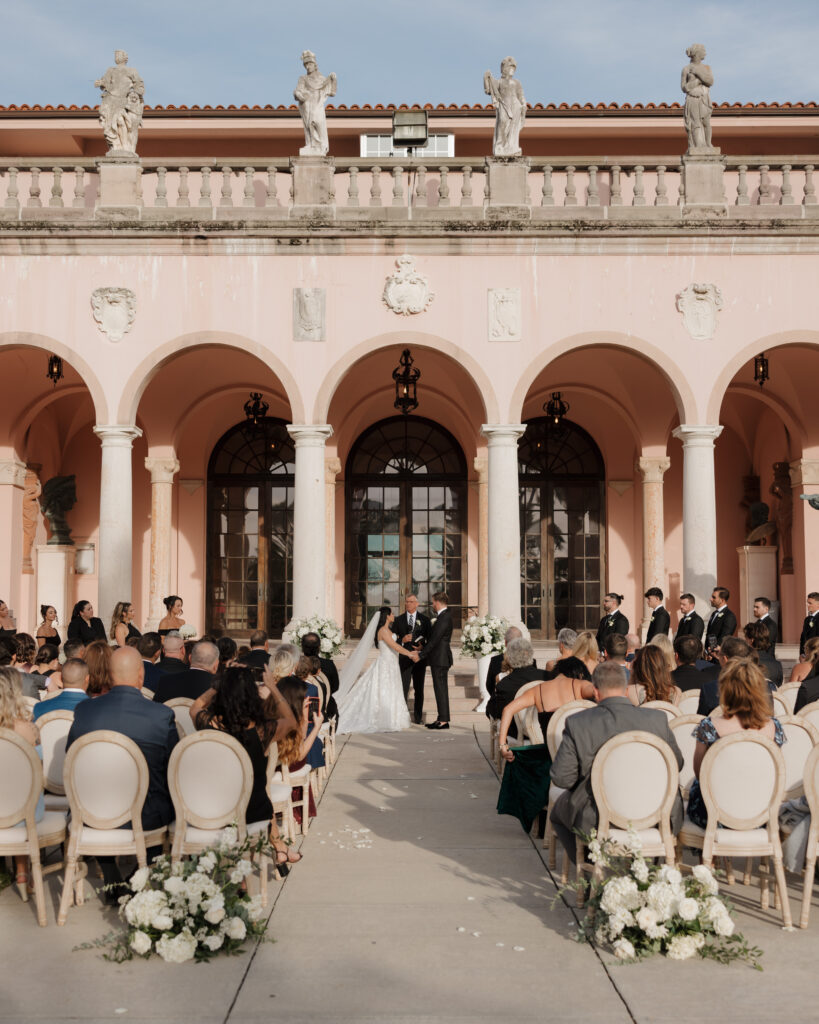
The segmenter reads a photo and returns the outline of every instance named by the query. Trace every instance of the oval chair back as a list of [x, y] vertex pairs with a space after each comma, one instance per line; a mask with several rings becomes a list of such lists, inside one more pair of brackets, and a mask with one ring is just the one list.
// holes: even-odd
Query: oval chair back
[[[43, 775], [42, 766], [34, 746], [13, 730], [2, 728], [0, 732], [0, 829], [11, 828], [23, 820], [29, 828], [34, 828], [34, 816], [39, 796], [43, 788]], [[25, 832], [21, 831], [21, 837], [25, 838]]]
[[819, 729], [819, 702], [813, 702], [802, 708], [795, 716], [801, 720], [807, 721], [816, 728]]
[[116, 829], [130, 821], [135, 831], [141, 831], [141, 816], [149, 781], [147, 762], [136, 743], [122, 734], [111, 730], [99, 730], [85, 734], [74, 742], [66, 754], [64, 765], [64, 784], [72, 814], [71, 829], [84, 824], [96, 829]]
[[679, 771], [679, 780], [683, 795], [687, 799], [690, 787], [695, 777], [693, 765], [693, 759], [697, 741], [692, 733], [703, 717], [696, 714], [679, 715], [669, 721], [669, 727], [684, 758], [683, 768]]
[[575, 700], [563, 705], [553, 713], [547, 728], [546, 742], [548, 747], [550, 758], [553, 762], [561, 741], [567, 718], [588, 708], [596, 706], [594, 702], [586, 700]]
[[679, 773], [675, 757], [669, 745], [654, 733], [631, 731], [615, 735], [603, 745], [595, 756], [591, 777], [592, 790], [599, 810], [599, 831], [602, 835], [611, 824], [620, 829], [627, 829], [630, 825], [636, 830], [659, 826], [670, 838], [673, 860], [673, 839], [670, 828], [670, 813], [679, 786]]
[[190, 709], [194, 702], [192, 699], [183, 697], [169, 699], [164, 705], [173, 711], [176, 722], [177, 730], [180, 740], [196, 731], [190, 713]]
[[[545, 742], [537, 716], [537, 708], [533, 706], [521, 712], [516, 713], [514, 717], [518, 733], [519, 742], [523, 742], [524, 737], [527, 737], [532, 744], [541, 744]], [[525, 684], [517, 691], [516, 698], [525, 692], [540, 687], [542, 680], [537, 680], [532, 682]]]
[[49, 792], [60, 795], [65, 795], [63, 779], [66, 741], [74, 718], [73, 710], [56, 710], [40, 716], [36, 723], [39, 729], [43, 756], [43, 770], [45, 787]]
[[788, 713], [792, 715], [795, 713], [795, 704], [799, 689], [801, 684], [797, 682], [793, 683], [786, 683], [777, 690], [777, 696], [788, 709]]
[[787, 716], [779, 719], [788, 740], [781, 749], [785, 764], [786, 774], [784, 800], [794, 800], [804, 793], [804, 772], [809, 754], [819, 741], [819, 731], [809, 721], [800, 719], [794, 716]]
[[649, 708], [663, 711], [666, 715], [669, 721], [681, 716], [682, 713], [679, 707], [673, 703], [665, 701], [656, 700], [647, 702], [640, 707], [645, 708]]
[[253, 780], [253, 770], [249, 755], [235, 738], [223, 732], [208, 729], [188, 735], [175, 746], [170, 756], [168, 768], [168, 781], [176, 815], [176, 832], [184, 834], [187, 825], [206, 830], [219, 829], [236, 822], [241, 840], [246, 835], [246, 810], [250, 798]]
[[685, 716], [697, 714], [697, 709], [699, 705], [700, 693], [700, 689], [684, 691], [676, 705], [681, 715]]
[[753, 732], [744, 731], [722, 737], [708, 749], [703, 759], [700, 772], [700, 786], [708, 814], [709, 827], [721, 824], [731, 829], [744, 831], [758, 828], [769, 823], [771, 819], [778, 822], [778, 809], [784, 794], [786, 775], [784, 758], [780, 750], [772, 740]]

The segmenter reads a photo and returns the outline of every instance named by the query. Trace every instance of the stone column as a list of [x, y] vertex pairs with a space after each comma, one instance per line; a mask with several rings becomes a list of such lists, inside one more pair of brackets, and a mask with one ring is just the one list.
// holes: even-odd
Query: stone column
[[93, 428], [102, 445], [100, 492], [100, 512], [98, 550], [98, 593], [96, 612], [104, 623], [110, 622], [116, 601], [132, 601], [132, 465], [131, 454], [133, 441], [142, 435], [142, 431], [134, 425], [98, 425]]
[[176, 457], [149, 457], [145, 458], [145, 468], [151, 473], [151, 532], [149, 586], [149, 607], [145, 627], [146, 631], [155, 631], [164, 614], [163, 597], [171, 593], [171, 549], [173, 478], [180, 468]]
[[[660, 587], [666, 596], [664, 552], [664, 517], [663, 478], [665, 473], [670, 467], [670, 458], [663, 457], [640, 457], [636, 464], [642, 478], [643, 502], [643, 592], [652, 587]], [[650, 612], [644, 603], [644, 613], [641, 629], [644, 638], [650, 622]]]
[[710, 594], [717, 582], [717, 536], [714, 463], [714, 443], [724, 428], [719, 425], [692, 425], [684, 424], [675, 429], [672, 434], [683, 442], [683, 590], [691, 593], [696, 597], [697, 611], [707, 621], [710, 614]]
[[488, 571], [488, 458], [486, 452], [474, 458], [474, 468], [478, 477], [477, 485], [478, 499], [478, 615], [487, 615], [489, 590]]
[[287, 428], [295, 443], [295, 480], [293, 546], [293, 619], [325, 614], [326, 584], [326, 483], [324, 460], [325, 441], [332, 435], [332, 427], [328, 425], [291, 424]]
[[21, 620], [23, 610], [20, 606], [23, 545], [23, 500], [26, 471], [25, 464], [16, 458], [12, 457], [0, 460], [0, 520], [3, 524], [4, 543], [0, 547], [0, 598], [8, 604], [21, 631], [29, 625]]
[[[325, 457], [325, 464], [326, 540], [326, 578], [325, 613], [330, 617], [338, 620], [335, 611], [336, 550], [335, 546], [336, 534], [336, 491], [337, 483], [336, 479], [341, 470], [341, 463], [339, 457]], [[343, 622], [343, 612], [340, 620]]]
[[488, 614], [495, 616], [501, 616], [516, 624], [520, 622], [520, 523], [518, 467], [518, 440], [525, 430], [525, 424], [495, 425], [484, 424], [480, 430], [488, 441]]

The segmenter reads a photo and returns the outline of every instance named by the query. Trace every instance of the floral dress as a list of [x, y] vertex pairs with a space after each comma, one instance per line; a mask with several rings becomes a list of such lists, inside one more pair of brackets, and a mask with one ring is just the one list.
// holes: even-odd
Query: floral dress
[[[704, 830], [707, 826], [707, 811], [700, 787], [699, 780], [695, 779], [690, 786], [687, 815], [691, 822]], [[709, 747], [720, 738], [710, 717], [706, 717], [697, 726], [692, 734], [698, 741]], [[781, 748], [786, 741], [786, 737], [781, 724], [778, 719], [774, 717], [774, 742]]]

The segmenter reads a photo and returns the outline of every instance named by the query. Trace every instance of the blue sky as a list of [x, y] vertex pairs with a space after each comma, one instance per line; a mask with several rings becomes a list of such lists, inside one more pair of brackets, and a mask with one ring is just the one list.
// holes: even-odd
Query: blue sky
[[0, 103], [96, 103], [99, 96], [92, 83], [112, 62], [114, 48], [125, 48], [146, 82], [146, 103], [291, 103], [303, 48], [315, 50], [322, 71], [338, 73], [338, 103], [485, 102], [481, 77], [487, 67], [497, 74], [501, 57], [511, 53], [518, 60], [518, 74], [529, 102], [655, 102], [679, 100], [679, 74], [688, 44], [703, 41], [716, 77], [714, 101], [819, 100], [819, 5], [815, 0], [673, 1], [663, 0], [514, 0], [402, 0], [302, 0], [285, 4], [275, 0], [45, 0], [1, 0], [3, 32], [0, 41]]

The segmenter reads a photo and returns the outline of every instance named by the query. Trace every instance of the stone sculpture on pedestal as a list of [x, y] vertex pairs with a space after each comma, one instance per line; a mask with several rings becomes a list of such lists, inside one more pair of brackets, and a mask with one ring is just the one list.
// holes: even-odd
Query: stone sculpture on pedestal
[[702, 44], [695, 44], [687, 49], [686, 54], [690, 59], [690, 63], [683, 68], [681, 76], [681, 88], [686, 97], [684, 111], [684, 121], [688, 138], [688, 152], [702, 151], [713, 152], [711, 128], [711, 120], [712, 104], [709, 91], [714, 82], [714, 76], [711, 67], [702, 63], [707, 51]]
[[484, 91], [492, 97], [492, 103], [496, 110], [496, 115], [493, 144], [493, 156], [498, 157], [520, 157], [522, 152], [519, 141], [519, 137], [526, 115], [526, 103], [521, 83], [513, 77], [517, 66], [513, 57], [505, 57], [501, 63], [501, 75], [499, 79], [493, 78], [490, 71], [484, 73]]
[[49, 522], [51, 535], [48, 541], [48, 545], [74, 545], [65, 516], [76, 504], [76, 496], [75, 475], [66, 476], [60, 476], [52, 478], [43, 485], [40, 503], [43, 514]]
[[319, 72], [315, 55], [309, 50], [303, 53], [301, 58], [307, 73], [299, 78], [294, 94], [298, 104], [304, 126], [305, 136], [305, 146], [299, 149], [300, 156], [327, 156], [329, 149], [325, 105], [327, 99], [336, 95], [337, 87], [337, 77], [334, 72], [325, 77]]
[[109, 147], [108, 156], [135, 156], [139, 128], [142, 124], [144, 100], [144, 82], [136, 70], [127, 66], [128, 57], [125, 51], [118, 49], [115, 53], [115, 65], [107, 70], [103, 76], [93, 84], [102, 90], [99, 115], [104, 136]]

